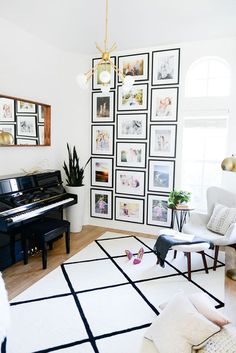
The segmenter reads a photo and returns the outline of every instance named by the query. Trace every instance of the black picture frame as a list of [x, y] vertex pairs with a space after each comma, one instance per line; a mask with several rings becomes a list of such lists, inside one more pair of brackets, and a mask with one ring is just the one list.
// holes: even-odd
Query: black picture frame
[[[128, 168], [146, 168], [147, 142], [116, 142], [116, 165], [117, 167]], [[140, 149], [137, 151], [138, 147]]]
[[[91, 188], [90, 191], [90, 216], [94, 218], [109, 219], [113, 219], [113, 192], [112, 190]], [[102, 202], [99, 205], [99, 201], [104, 201]], [[106, 207], [106, 203], [107, 201], [107, 205]]]
[[150, 192], [167, 193], [171, 192], [174, 188], [175, 182], [175, 160], [167, 160], [153, 159], [149, 159], [148, 164], [148, 191]]
[[[111, 91], [106, 94], [101, 93], [103, 92], [96, 91], [92, 93], [92, 110], [91, 108], [92, 114], [92, 123], [113, 123], [115, 120], [115, 91]], [[98, 109], [98, 107], [100, 112], [99, 114]], [[105, 107], [108, 106], [108, 108]]]
[[[113, 180], [114, 160], [113, 158], [101, 157], [92, 157], [91, 160], [91, 169], [90, 167], [91, 173], [91, 186], [100, 187], [113, 188]], [[96, 163], [98, 164], [100, 165], [96, 165]]]
[[[144, 199], [139, 198], [135, 198], [125, 197], [115, 196], [115, 220], [118, 221], [136, 223], [140, 224], [144, 224], [144, 206], [145, 204]], [[138, 213], [138, 216], [137, 213], [136, 215], [138, 203], [141, 207], [141, 209]], [[121, 203], [119, 205], [118, 201], [122, 202], [123, 204], [123, 210], [121, 215]], [[130, 204], [132, 200], [133, 204]], [[132, 212], [129, 211], [132, 209]], [[136, 206], [135, 208], [135, 204], [136, 202]]]
[[124, 114], [117, 114], [116, 119], [116, 139], [119, 140], [146, 140], [147, 138], [147, 118], [148, 114], [146, 113], [138, 113], [126, 114], [122, 113]]
[[[129, 92], [122, 92], [122, 86], [120, 85], [117, 86], [117, 110], [118, 112], [129, 111], [143, 111], [148, 110], [148, 94], [149, 96], [148, 87], [148, 83], [141, 83], [137, 84], [134, 84]], [[142, 95], [142, 104], [139, 104], [137, 97], [138, 90], [143, 92]], [[125, 99], [125, 103], [124, 104], [124, 99]], [[124, 97], [125, 94], [125, 98]]]
[[17, 115], [16, 119], [17, 127], [17, 137], [27, 137], [29, 138], [33, 137], [37, 137], [37, 123], [36, 125], [37, 120], [37, 116], [35, 115]]
[[147, 225], [156, 226], [164, 228], [169, 228], [171, 227], [172, 215], [172, 211], [168, 206], [168, 195], [158, 194], [148, 194], [147, 197], [147, 208], [146, 223]]
[[180, 68], [180, 48], [174, 48], [172, 49], [167, 49], [155, 51], [152, 52], [152, 79], [151, 77], [152, 86], [174, 85], [179, 84]]
[[24, 115], [27, 114], [34, 115], [32, 114], [37, 114], [37, 104], [30, 102], [29, 102], [22, 100], [16, 100], [16, 114], [20, 114]]
[[149, 156], [151, 157], [166, 158], [175, 158], [176, 156], [177, 134], [177, 125], [175, 124], [150, 124], [149, 140]]
[[[123, 73], [124, 76], [129, 75], [133, 76], [135, 80], [135, 82], [147, 81], [149, 78], [149, 53], [140, 53], [136, 54], [133, 54], [118, 56], [118, 66], [119, 70]], [[139, 60], [143, 60], [143, 63], [138, 65]], [[122, 82], [120, 77], [118, 77], [118, 82], [120, 83]], [[126, 70], [124, 67], [124, 61], [126, 64]], [[130, 63], [127, 63], [127, 61], [130, 61]], [[139, 71], [143, 71], [140, 74]], [[127, 60], [126, 62], [125, 60], [126, 58]]]
[[114, 125], [102, 124], [97, 124], [95, 125], [91, 125], [91, 154], [94, 155], [102, 155], [113, 156], [114, 154]]
[[156, 88], [151, 88], [150, 121], [158, 123], [163, 122], [167, 123], [170, 122], [177, 122], [178, 118], [178, 107], [179, 91], [179, 87], [154, 87]]
[[[101, 89], [102, 84], [98, 83], [97, 81], [99, 73], [99, 68], [96, 69], [94, 75], [92, 75], [92, 88], [93, 90], [97, 90]], [[104, 62], [100, 64], [102, 65], [110, 65], [111, 69], [111, 78], [110, 89], [114, 89], [116, 86], [116, 74], [114, 69], [112, 68], [110, 63], [106, 63], [106, 64]], [[93, 58], [92, 61], [92, 68], [94, 68], [98, 63], [101, 59], [102, 58]], [[115, 66], [116, 64], [116, 58], [115, 56], [111, 56], [110, 59], [113, 63]]]
[[115, 193], [117, 194], [126, 195], [141, 196], [145, 196], [146, 175], [146, 171], [141, 171], [121, 169], [116, 169], [115, 172]]

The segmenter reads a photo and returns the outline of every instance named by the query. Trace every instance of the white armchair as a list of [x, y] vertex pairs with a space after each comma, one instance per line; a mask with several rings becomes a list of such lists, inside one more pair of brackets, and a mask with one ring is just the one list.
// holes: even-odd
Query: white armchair
[[207, 229], [207, 224], [210, 218], [214, 208], [215, 204], [218, 203], [228, 207], [232, 207], [236, 208], [236, 195], [228, 191], [218, 187], [209, 187], [207, 191], [207, 212], [206, 214], [194, 212], [191, 213], [189, 221], [184, 225], [183, 230], [184, 233], [197, 235], [198, 236], [209, 240], [213, 242], [215, 247], [215, 252], [213, 270], [216, 270], [217, 260], [218, 258], [219, 246], [223, 246], [236, 244], [236, 223], [232, 223], [225, 234], [223, 235], [213, 232]]

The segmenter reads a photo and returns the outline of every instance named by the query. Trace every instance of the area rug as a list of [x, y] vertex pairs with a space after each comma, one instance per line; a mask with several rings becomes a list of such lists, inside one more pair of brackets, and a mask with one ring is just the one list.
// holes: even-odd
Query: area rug
[[[204, 290], [217, 308], [224, 307], [224, 265], [222, 253], [216, 271], [212, 271], [213, 261], [211, 250], [206, 257], [209, 269], [209, 274], [204, 273], [201, 255], [193, 253], [192, 260], [192, 281], [187, 280], [186, 260], [184, 254], [179, 253], [176, 259], [173, 259], [173, 251], [169, 252], [164, 268], [156, 265], [156, 257], [152, 250], [155, 243], [155, 239], [143, 238], [110, 232], [106, 232], [102, 236], [11, 301], [12, 326], [8, 336], [7, 353], [40, 353], [44, 352], [75, 353], [156, 353], [154, 345], [144, 338], [145, 331], [159, 313], [159, 305], [167, 300], [180, 290], [188, 294]], [[141, 246], [145, 251], [141, 264], [136, 265], [124, 255], [124, 250], [129, 249], [137, 254]]]

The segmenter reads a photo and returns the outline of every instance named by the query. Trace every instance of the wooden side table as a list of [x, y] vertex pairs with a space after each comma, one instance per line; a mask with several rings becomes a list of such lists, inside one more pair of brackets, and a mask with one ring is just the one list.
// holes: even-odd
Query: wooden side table
[[183, 227], [186, 222], [187, 215], [189, 215], [191, 211], [195, 210], [192, 208], [187, 207], [185, 208], [172, 208], [173, 212], [172, 214], [171, 227], [172, 228], [174, 229], [175, 221], [176, 221], [177, 228], [179, 232], [182, 232]]

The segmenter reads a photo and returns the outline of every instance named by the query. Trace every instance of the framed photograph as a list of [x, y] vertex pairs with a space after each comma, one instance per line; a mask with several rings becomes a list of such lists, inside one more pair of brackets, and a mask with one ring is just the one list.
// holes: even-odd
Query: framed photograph
[[29, 139], [17, 138], [17, 145], [37, 145], [37, 140], [35, 139]]
[[176, 138], [177, 126], [175, 125], [150, 125], [150, 154], [149, 152], [150, 157], [169, 157], [174, 158], [176, 155]]
[[91, 188], [93, 189], [90, 189], [90, 213], [91, 217], [106, 219], [112, 219], [113, 217], [112, 211], [113, 199], [113, 193], [111, 190], [95, 189]]
[[174, 186], [174, 181], [175, 163], [174, 161], [162, 160], [149, 160], [148, 177], [149, 175], [148, 182], [148, 191], [163, 192], [167, 192], [167, 193], [173, 190]]
[[[12, 140], [15, 141], [15, 124], [1, 124], [0, 122], [0, 131], [10, 133], [12, 136]], [[15, 143], [14, 141], [13, 144]]]
[[156, 51], [152, 52], [152, 85], [168, 85], [179, 84], [179, 77], [180, 55], [180, 48], [165, 50]]
[[121, 197], [115, 197], [115, 209], [116, 207], [115, 214], [115, 220], [144, 224], [144, 200], [142, 199], [127, 198]]
[[45, 130], [44, 125], [38, 125], [38, 131], [39, 143], [40, 145], [44, 145], [45, 141]]
[[145, 168], [146, 166], [146, 143], [129, 143], [117, 142], [116, 147], [116, 162], [118, 167], [124, 167], [141, 168]]
[[117, 101], [117, 110], [120, 111], [142, 110], [147, 110], [148, 108], [148, 84], [146, 83], [144, 84], [139, 84], [133, 85], [133, 86], [130, 91], [126, 92], [127, 91], [123, 91], [123, 87], [121, 86], [117, 86], [117, 92], [118, 96]]
[[91, 126], [92, 130], [92, 155], [113, 155], [114, 153], [114, 139], [113, 141], [114, 133], [114, 126], [112, 125], [93, 125]]
[[169, 88], [152, 88], [151, 93], [151, 121], [162, 122], [169, 122], [171, 121], [176, 122], [178, 117], [178, 87], [173, 87]]
[[30, 102], [22, 101], [18, 101], [20, 100], [16, 101], [16, 107], [17, 113], [29, 113], [33, 114], [31, 113], [36, 113], [36, 104]]
[[91, 163], [91, 185], [94, 186], [109, 187], [113, 187], [113, 159], [111, 158], [92, 158]]
[[121, 194], [128, 194], [133, 195], [144, 196], [145, 194], [145, 172], [143, 171], [138, 171], [122, 170], [116, 169], [115, 182], [115, 189], [116, 193]]
[[[115, 72], [110, 63], [104, 63], [98, 64], [101, 59], [102, 58], [96, 58], [92, 60], [92, 66], [93, 68], [97, 67], [97, 69], [92, 77], [92, 88], [93, 90], [100, 89], [102, 85], [102, 83], [100, 79], [100, 76], [101, 72], [106, 71], [107, 71], [111, 74], [111, 78], [109, 83], [111, 89], [113, 88], [114, 90], [115, 86]], [[110, 57], [111, 60], [114, 65], [115, 65], [115, 57]]]
[[123, 140], [129, 139], [127, 140], [134, 139], [146, 139], [147, 137], [147, 113], [139, 113], [135, 114], [117, 114], [117, 120], [116, 118], [117, 126], [116, 132], [117, 134], [117, 139], [125, 139]]
[[15, 114], [14, 103], [14, 99], [7, 98], [3, 97], [0, 97], [0, 121], [9, 122], [15, 121]]
[[[141, 81], [148, 80], [149, 78], [149, 53], [141, 53], [139, 54], [133, 55], [119, 56], [118, 59], [118, 65], [119, 69], [125, 76], [128, 75], [134, 76], [136, 82], [137, 81]], [[121, 82], [120, 76], [117, 82]]]
[[38, 105], [38, 123], [44, 123], [44, 116], [45, 110], [44, 112], [44, 107], [40, 105]]
[[147, 200], [148, 204], [147, 209], [147, 224], [150, 225], [158, 226], [163, 227], [170, 227], [171, 225], [172, 214], [172, 210], [168, 208], [168, 197], [169, 196], [148, 194], [148, 198]]
[[114, 122], [114, 117], [115, 93], [116, 92], [112, 91], [110, 93], [104, 94], [100, 92], [92, 92], [92, 121], [93, 123], [110, 122]]
[[36, 130], [36, 116], [29, 116], [31, 115], [25, 116], [19, 116], [21, 115], [17, 116], [17, 135], [31, 137], [37, 137]]

